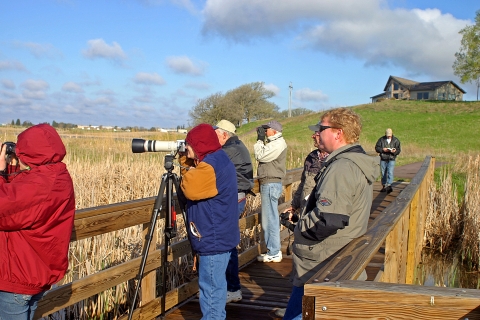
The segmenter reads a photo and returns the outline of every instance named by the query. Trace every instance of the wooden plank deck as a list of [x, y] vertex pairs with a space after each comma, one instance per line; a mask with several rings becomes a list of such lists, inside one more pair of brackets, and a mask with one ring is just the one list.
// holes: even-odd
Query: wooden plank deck
[[[288, 242], [286, 239], [282, 244], [283, 258], [282, 262], [278, 263], [261, 263], [255, 261], [247, 265], [240, 270], [240, 277], [242, 288], [243, 299], [239, 302], [227, 304], [226, 309], [227, 315], [227, 319], [237, 320], [238, 319], [253, 319], [257, 320], [270, 319], [281, 319], [275, 316], [275, 311], [279, 308], [285, 308], [287, 304], [292, 287], [289, 278], [292, 266], [291, 257], [286, 255], [286, 250]], [[393, 188], [393, 192], [389, 194], [379, 192], [382, 186], [380, 182], [376, 182], [374, 186], [374, 196], [369, 224], [395, 199], [395, 197], [409, 184], [405, 182], [394, 183]], [[178, 308], [166, 314], [165, 319], [172, 320], [188, 319], [189, 320], [196, 320], [202, 317], [198, 301], [195, 297], [190, 300]], [[367, 267], [367, 281], [373, 281], [383, 264], [384, 258], [384, 251], [382, 247]]]

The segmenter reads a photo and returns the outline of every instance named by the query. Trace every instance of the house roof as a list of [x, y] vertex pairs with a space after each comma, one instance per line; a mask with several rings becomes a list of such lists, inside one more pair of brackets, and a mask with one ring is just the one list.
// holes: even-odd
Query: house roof
[[386, 95], [384, 91], [383, 93], [378, 94], [374, 96], [370, 97], [370, 99], [377, 98], [382, 97], [380, 96], [385, 96]]
[[411, 91], [432, 91], [446, 84], [450, 83], [459, 89], [463, 93], [467, 93], [462, 88], [452, 81], [447, 81], [425, 82], [419, 82], [394, 76], [390, 76], [388, 79], [384, 89], [386, 92], [391, 79], [401, 84], [407, 88]]
[[466, 93], [466, 91], [465, 91], [452, 81], [438, 81], [434, 82], [423, 82], [413, 86], [410, 89], [410, 91], [433, 91], [438, 88], [450, 83], [459, 89], [462, 93]]
[[408, 88], [417, 84], [419, 84], [419, 82], [394, 76], [390, 76], [388, 79], [384, 89], [384, 91], [387, 91], [388, 88], [387, 87], [391, 79], [392, 79]]

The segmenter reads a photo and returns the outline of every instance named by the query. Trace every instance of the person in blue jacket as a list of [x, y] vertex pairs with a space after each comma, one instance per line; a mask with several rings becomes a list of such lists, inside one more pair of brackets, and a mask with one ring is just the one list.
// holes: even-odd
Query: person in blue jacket
[[186, 154], [182, 154], [180, 158], [182, 177], [180, 185], [181, 191], [186, 199], [187, 228], [192, 249], [199, 257], [199, 265], [198, 269], [200, 293], [199, 297], [201, 310], [203, 315], [202, 319], [214, 320], [219, 319], [225, 319], [226, 315], [225, 309], [227, 293], [227, 284], [225, 274], [232, 250], [239, 244], [240, 235], [237, 215], [231, 213], [237, 211], [237, 177], [235, 167], [221, 146], [212, 125], [206, 124], [200, 124], [192, 129], [186, 136]]

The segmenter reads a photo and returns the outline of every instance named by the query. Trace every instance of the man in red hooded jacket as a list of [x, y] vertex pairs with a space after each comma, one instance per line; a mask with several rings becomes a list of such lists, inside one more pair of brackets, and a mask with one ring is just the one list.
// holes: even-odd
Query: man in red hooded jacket
[[[7, 179], [0, 177], [0, 319], [32, 319], [38, 302], [51, 285], [63, 278], [68, 266], [68, 249], [73, 225], [75, 205], [73, 183], [65, 164], [61, 162], [66, 154], [65, 146], [55, 129], [47, 124], [39, 124], [24, 131], [18, 136], [15, 152], [20, 164], [20, 170]], [[0, 156], [0, 171], [6, 169], [5, 152], [5, 145], [2, 145]]]

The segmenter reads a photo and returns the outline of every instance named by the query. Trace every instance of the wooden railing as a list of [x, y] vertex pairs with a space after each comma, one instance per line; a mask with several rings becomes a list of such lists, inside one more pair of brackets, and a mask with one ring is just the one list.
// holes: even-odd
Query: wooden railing
[[[137, 277], [142, 257], [139, 257], [60, 286], [48, 291], [44, 297], [39, 303], [35, 316], [36, 319], [46, 316]], [[138, 225], [143, 225], [145, 236], [150, 228], [153, 207], [156, 197], [149, 198], [76, 211], [74, 229], [71, 238], [72, 242], [107, 233]], [[146, 261], [144, 275], [142, 279], [139, 303], [140, 307], [135, 309], [132, 319], [151, 319], [161, 314], [162, 298], [156, 296], [156, 270], [162, 266], [163, 248], [157, 249], [151, 246]], [[165, 310], [169, 309], [188, 299], [198, 291], [198, 278], [190, 282], [182, 285], [166, 293]], [[300, 180], [302, 168], [288, 171], [283, 183], [285, 194], [284, 202], [278, 206], [280, 211], [290, 203], [292, 197], [292, 184]], [[168, 247], [168, 262], [191, 253], [189, 242], [186, 238], [172, 244]], [[261, 241], [239, 254], [239, 266], [254, 260], [259, 253], [266, 251], [265, 242]], [[247, 230], [259, 224], [259, 212], [253, 214], [239, 220], [240, 232]], [[258, 193], [260, 188], [256, 179], [253, 192]], [[288, 233], [285, 229], [281, 234], [282, 239], [288, 237]], [[161, 212], [159, 219], [165, 219], [165, 213]], [[152, 243], [156, 243], [156, 239], [152, 239]], [[126, 319], [126, 315], [120, 319]]]
[[[425, 160], [421, 168], [409, 184], [399, 195], [376, 219], [364, 235], [352, 241], [333, 257], [305, 286], [305, 294], [303, 300], [303, 319], [458, 319], [480, 319], [480, 291], [472, 289], [426, 287], [418, 285], [416, 272], [422, 249], [428, 192], [433, 178], [435, 159], [429, 156]], [[385, 247], [385, 261], [383, 271], [379, 272], [374, 282], [356, 281], [373, 257], [384, 244]]]

